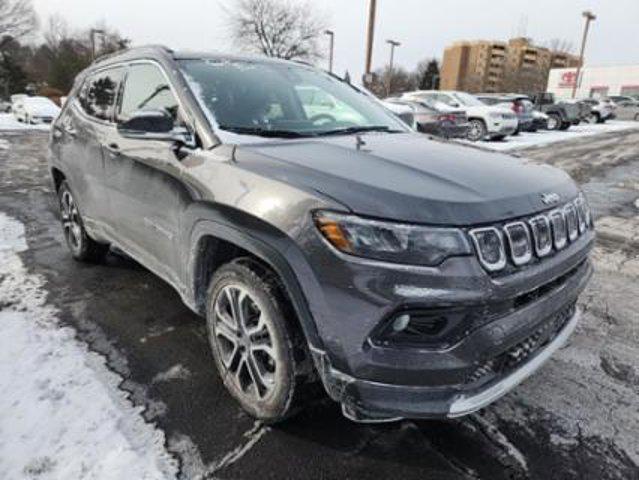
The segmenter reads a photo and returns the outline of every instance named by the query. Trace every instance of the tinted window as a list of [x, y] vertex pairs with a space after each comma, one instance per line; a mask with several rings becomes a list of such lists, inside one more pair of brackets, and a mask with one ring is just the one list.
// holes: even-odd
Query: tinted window
[[112, 118], [118, 90], [123, 74], [123, 69], [119, 68], [104, 71], [93, 75], [87, 78], [80, 93], [79, 100], [84, 111], [89, 115], [102, 120], [109, 120]]
[[142, 110], [164, 110], [170, 114], [176, 122], [177, 118], [178, 104], [176, 99], [171, 90], [166, 78], [160, 69], [154, 65], [148, 64], [139, 64], [130, 67], [126, 80], [120, 108], [118, 115], [118, 121], [125, 121], [129, 119], [134, 112]]

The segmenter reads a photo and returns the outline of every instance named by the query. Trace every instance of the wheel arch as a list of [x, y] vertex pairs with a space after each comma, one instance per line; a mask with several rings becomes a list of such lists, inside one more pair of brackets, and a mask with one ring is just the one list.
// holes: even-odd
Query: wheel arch
[[[295, 313], [300, 327], [310, 345], [316, 348], [321, 348], [322, 343], [307, 300], [297, 276], [288, 259], [280, 251], [282, 246], [275, 247], [263, 239], [227, 224], [213, 220], [200, 220], [192, 230], [187, 271], [187, 284], [190, 291], [188, 296], [192, 303], [192, 308], [202, 316], [206, 312], [206, 295], [211, 278], [220, 266], [238, 257], [247, 257], [267, 268], [277, 276]], [[287, 253], [291, 250], [292, 240], [278, 237], [278, 243], [291, 243], [286, 248]]]

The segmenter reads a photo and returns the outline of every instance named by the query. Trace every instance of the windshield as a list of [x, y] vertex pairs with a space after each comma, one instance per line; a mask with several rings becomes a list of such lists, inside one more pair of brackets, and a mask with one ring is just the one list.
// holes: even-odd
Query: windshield
[[484, 106], [485, 104], [475, 97], [471, 95], [464, 92], [456, 92], [452, 94], [462, 105], [469, 106]]
[[406, 127], [399, 120], [366, 94], [357, 90], [348, 84], [314, 68], [296, 64], [242, 60], [189, 59], [180, 61], [181, 70], [198, 100], [215, 125], [220, 129], [241, 134], [279, 136], [310, 136], [336, 133], [354, 133], [367, 130], [406, 131]]

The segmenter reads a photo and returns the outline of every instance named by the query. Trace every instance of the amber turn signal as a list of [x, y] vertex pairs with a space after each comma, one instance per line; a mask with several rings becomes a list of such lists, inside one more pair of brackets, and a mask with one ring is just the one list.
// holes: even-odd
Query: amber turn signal
[[352, 252], [352, 247], [343, 230], [339, 224], [335, 221], [320, 217], [316, 217], [315, 220], [318, 228], [325, 238], [336, 248], [341, 251], [348, 252]]

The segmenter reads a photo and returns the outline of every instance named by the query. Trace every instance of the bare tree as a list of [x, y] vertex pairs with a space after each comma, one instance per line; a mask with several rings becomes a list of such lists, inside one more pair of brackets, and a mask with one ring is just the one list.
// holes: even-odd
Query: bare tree
[[318, 39], [325, 27], [325, 22], [323, 17], [308, 0], [303, 2], [290, 0], [235, 0], [228, 13], [231, 21], [232, 35], [235, 44], [244, 49], [277, 58], [315, 60], [323, 56], [318, 44]]
[[31, 34], [37, 25], [37, 18], [34, 10], [32, 6], [31, 0], [0, 0], [0, 42], [7, 38], [20, 39]]

